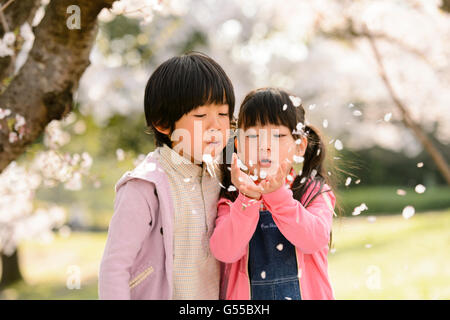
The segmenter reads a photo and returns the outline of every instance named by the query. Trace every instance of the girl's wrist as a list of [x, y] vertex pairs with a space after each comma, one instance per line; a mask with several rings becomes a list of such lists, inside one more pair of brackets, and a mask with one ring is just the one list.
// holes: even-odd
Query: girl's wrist
[[261, 194], [257, 197], [247, 194], [244, 193], [240, 191], [239, 193], [241, 193], [239, 194], [243, 196], [241, 197], [247, 198], [253, 200], [257, 200], [257, 201], [261, 200]]

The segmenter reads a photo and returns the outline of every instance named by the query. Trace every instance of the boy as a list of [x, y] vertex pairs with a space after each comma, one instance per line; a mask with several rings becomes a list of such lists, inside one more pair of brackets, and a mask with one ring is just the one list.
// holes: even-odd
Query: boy
[[223, 70], [214, 60], [203, 54], [194, 52], [167, 60], [157, 68], [148, 81], [145, 92], [144, 105], [147, 124], [154, 134], [157, 147], [134, 171], [125, 173], [116, 185], [116, 197], [113, 216], [108, 231], [108, 237], [99, 272], [99, 299], [219, 299], [220, 264], [209, 252], [209, 239], [212, 233], [217, 212], [217, 204], [220, 188], [215, 172], [203, 162], [218, 156], [225, 145], [234, 109], [235, 100], [232, 83]]

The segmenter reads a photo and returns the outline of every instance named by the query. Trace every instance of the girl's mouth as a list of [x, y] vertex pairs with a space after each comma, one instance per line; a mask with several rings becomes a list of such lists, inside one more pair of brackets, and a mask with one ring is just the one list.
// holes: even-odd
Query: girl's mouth
[[269, 159], [263, 159], [259, 160], [259, 165], [260, 167], [267, 168], [271, 166], [272, 161]]

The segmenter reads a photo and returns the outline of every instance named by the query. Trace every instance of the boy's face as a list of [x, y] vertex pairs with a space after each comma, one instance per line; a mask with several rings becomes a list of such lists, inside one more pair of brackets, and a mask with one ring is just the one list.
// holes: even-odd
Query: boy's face
[[[229, 106], [225, 104], [220, 105], [214, 104], [202, 105], [182, 116], [179, 120], [175, 122], [175, 128], [171, 135], [172, 145], [172, 149], [192, 162], [198, 164], [202, 163], [202, 159], [210, 155], [213, 159], [219, 156], [225, 145], [229, 135], [230, 124], [229, 111]], [[160, 131], [168, 135], [169, 131]]]

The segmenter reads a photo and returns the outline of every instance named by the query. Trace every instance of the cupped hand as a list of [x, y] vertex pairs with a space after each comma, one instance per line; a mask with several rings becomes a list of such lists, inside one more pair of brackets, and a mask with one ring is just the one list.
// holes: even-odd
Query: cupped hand
[[240, 170], [238, 163], [238, 158], [236, 153], [233, 153], [232, 159], [231, 170], [231, 180], [233, 184], [241, 193], [250, 198], [259, 200], [261, 197], [261, 187], [255, 184], [255, 183], [247, 174]]
[[261, 181], [259, 185], [261, 188], [261, 193], [264, 194], [270, 193], [277, 190], [281, 187], [284, 186], [288, 172], [290, 169], [290, 165], [289, 161], [285, 160], [283, 161], [282, 161], [277, 170], [275, 174], [267, 177], [267, 178]]

